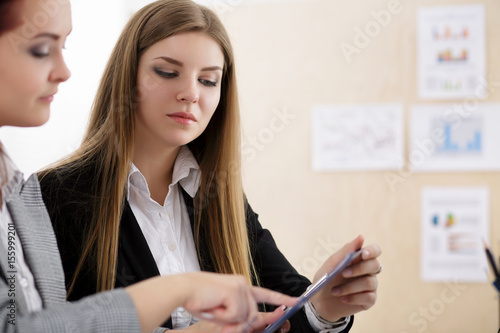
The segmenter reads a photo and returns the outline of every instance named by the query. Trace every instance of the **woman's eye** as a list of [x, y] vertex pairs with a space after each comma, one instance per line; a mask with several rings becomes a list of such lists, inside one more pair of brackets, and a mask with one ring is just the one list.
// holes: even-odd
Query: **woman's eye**
[[35, 47], [31, 49], [30, 48], [30, 52], [34, 57], [38, 58], [42, 58], [48, 56], [50, 53], [49, 47], [47, 46], [38, 46], [40, 47]]
[[171, 72], [166, 72], [161, 70], [157, 68], [154, 69], [154, 70], [156, 74], [162, 77], [167, 78], [173, 78], [177, 77], [177, 73]]
[[213, 81], [202, 79], [200, 79], [199, 82], [208, 87], [213, 87], [217, 86], [218, 81]]

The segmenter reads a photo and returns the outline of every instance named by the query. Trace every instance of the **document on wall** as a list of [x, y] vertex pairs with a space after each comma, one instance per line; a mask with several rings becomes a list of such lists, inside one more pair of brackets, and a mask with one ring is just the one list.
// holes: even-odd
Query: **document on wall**
[[409, 169], [416, 172], [455, 171], [500, 171], [500, 132], [497, 127], [500, 122], [500, 104], [469, 101], [465, 103], [425, 105], [412, 106], [410, 119], [409, 154]]
[[486, 272], [488, 268], [486, 260], [483, 242], [489, 239], [489, 190], [485, 187], [427, 187], [422, 190], [421, 197], [421, 279], [425, 281], [450, 281], [473, 282], [487, 282]]
[[312, 114], [312, 168], [316, 171], [345, 171], [402, 169], [404, 161], [403, 114], [403, 106], [395, 104], [368, 105], [318, 105], [314, 107]]
[[485, 11], [483, 5], [462, 5], [460, 6], [430, 7], [421, 8], [418, 13], [417, 23], [418, 59], [418, 85], [420, 99], [457, 99], [471, 97], [486, 98], [486, 62]]

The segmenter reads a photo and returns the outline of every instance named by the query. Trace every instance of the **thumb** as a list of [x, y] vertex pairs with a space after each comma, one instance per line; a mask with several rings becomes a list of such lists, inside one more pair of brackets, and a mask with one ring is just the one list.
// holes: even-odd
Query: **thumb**
[[362, 248], [362, 246], [364, 242], [364, 237], [361, 235], [359, 235], [351, 241], [347, 243], [331, 257], [333, 257], [337, 259], [330, 263], [334, 265], [330, 268], [332, 268], [339, 262], [347, 255], [351, 252], [354, 252]]
[[[321, 268], [319, 269], [315, 275], [314, 281], [316, 281], [322, 276], [326, 273], [329, 272], [342, 261], [342, 259], [346, 257], [350, 252], [354, 252], [362, 248], [364, 241], [364, 237], [361, 235], [359, 235], [351, 241], [347, 243], [340, 249], [328, 258]], [[360, 258], [356, 258], [354, 262], [359, 262]]]
[[361, 235], [359, 235], [351, 241], [345, 244], [344, 247], [338, 252], [341, 252], [342, 258], [350, 252], [353, 252], [358, 250], [362, 248], [364, 241], [364, 237]]

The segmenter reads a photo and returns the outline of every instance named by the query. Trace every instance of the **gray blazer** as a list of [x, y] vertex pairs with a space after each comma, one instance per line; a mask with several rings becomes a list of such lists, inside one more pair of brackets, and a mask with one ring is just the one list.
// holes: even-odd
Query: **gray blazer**
[[36, 175], [32, 175], [26, 182], [21, 181], [14, 193], [8, 200], [7, 205], [23, 247], [24, 257], [32, 273], [43, 304], [43, 310], [31, 314], [27, 312], [27, 307], [22, 296], [22, 289], [18, 283], [12, 285], [9, 278], [11, 274], [8, 265], [8, 254], [0, 247], [0, 332], [140, 332], [140, 325], [132, 300], [124, 290], [120, 289], [87, 297], [77, 302], [71, 303], [65, 301], [66, 294], [63, 270], [55, 236], [50, 220], [41, 196], [39, 183]]

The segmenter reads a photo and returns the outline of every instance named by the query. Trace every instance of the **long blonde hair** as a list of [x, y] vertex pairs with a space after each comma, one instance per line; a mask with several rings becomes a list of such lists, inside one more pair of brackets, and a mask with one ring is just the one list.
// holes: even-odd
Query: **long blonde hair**
[[220, 102], [205, 132], [188, 145], [198, 162], [202, 173], [201, 184], [194, 202], [194, 238], [198, 249], [201, 239], [207, 244], [215, 272], [242, 274], [251, 282], [255, 274], [250, 252], [245, 220], [245, 207], [241, 176], [240, 118], [232, 47], [227, 33], [221, 22], [212, 11], [189, 0], [160, 0], [145, 6], [130, 19], [119, 38], [105, 70], [93, 105], [89, 125], [82, 144], [76, 152], [62, 162], [41, 173], [41, 178], [47, 172], [56, 170], [72, 173], [93, 164], [97, 170], [91, 195], [93, 216], [86, 230], [84, 248], [68, 290], [69, 295], [86, 261], [95, 262], [97, 275], [97, 292], [114, 288], [117, 261], [119, 224], [126, 198], [126, 184], [133, 155], [134, 113], [138, 98], [136, 81], [140, 56], [152, 45], [172, 35], [190, 31], [199, 31], [207, 34], [219, 44], [225, 57], [225, 66], [222, 81]]

